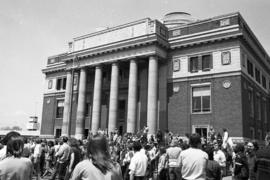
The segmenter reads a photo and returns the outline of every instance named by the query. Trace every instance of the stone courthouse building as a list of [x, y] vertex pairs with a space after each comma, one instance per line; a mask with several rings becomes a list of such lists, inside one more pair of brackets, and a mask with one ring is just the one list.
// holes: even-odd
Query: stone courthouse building
[[42, 71], [46, 77], [46, 84], [44, 96], [41, 130], [41, 136], [58, 136], [63, 135], [74, 136], [78, 138], [86, 137], [89, 131], [95, 132], [101, 129], [111, 132], [117, 128], [121, 133], [129, 132], [134, 133], [146, 126], [150, 127], [149, 132], [154, 135], [158, 129], [167, 130], [181, 135], [194, 132], [206, 136], [212, 126], [216, 131], [222, 132], [222, 128], [227, 128], [230, 134], [235, 140], [252, 139], [262, 140], [270, 127], [270, 109], [269, 105], [270, 79], [270, 58], [243, 18], [239, 13], [233, 13], [202, 20], [195, 20], [189, 13], [175, 12], [165, 15], [162, 21], [147, 18], [77, 37], [70, 42], [68, 51], [48, 58], [47, 66]]

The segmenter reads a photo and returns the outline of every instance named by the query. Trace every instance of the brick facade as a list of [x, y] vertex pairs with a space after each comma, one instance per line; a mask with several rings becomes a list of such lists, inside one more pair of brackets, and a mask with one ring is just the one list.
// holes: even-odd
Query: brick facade
[[[112, 61], [119, 63], [119, 92], [118, 99], [121, 103], [116, 126], [125, 132], [127, 124], [129, 65], [130, 59], [135, 60], [138, 64], [137, 90], [136, 131], [147, 125], [148, 83], [148, 75], [149, 71], [148, 62], [150, 56], [158, 59], [157, 102], [157, 125], [156, 129], [169, 130], [182, 136], [195, 131], [195, 128], [208, 129], [212, 126], [218, 132], [222, 133], [222, 128], [227, 128], [232, 137], [256, 139], [262, 140], [266, 132], [270, 130], [270, 100], [269, 96], [270, 88], [270, 59], [239, 13], [233, 13], [228, 15], [218, 16], [210, 19], [193, 22], [184, 26], [170, 28], [156, 20], [145, 19], [85, 36], [75, 38], [73, 42], [73, 51], [48, 58], [47, 68], [42, 71], [46, 74], [46, 83], [52, 83], [52, 88], [45, 87], [41, 131], [41, 135], [56, 135], [56, 129], [62, 129], [63, 118], [56, 118], [57, 100], [65, 98], [65, 88], [57, 89], [58, 78], [65, 78], [66, 71], [75, 70], [75, 81], [73, 92], [70, 126], [70, 135], [75, 135], [76, 118], [79, 88], [78, 82], [80, 68], [86, 68], [87, 72], [86, 85], [86, 100], [85, 131], [89, 130], [91, 126], [95, 72], [95, 66], [102, 65], [102, 88], [101, 109], [99, 125], [100, 129], [107, 129], [108, 125], [111, 70]], [[202, 86], [211, 87], [207, 91], [210, 95], [210, 110], [192, 113], [192, 88]], [[247, 70], [247, 62], [252, 63], [254, 70], [260, 71], [261, 77], [266, 79], [264, 85], [249, 74]], [[196, 71], [191, 71], [191, 57], [197, 57], [198, 63]], [[203, 56], [209, 56], [209, 66], [206, 70], [202, 68]], [[129, 37], [129, 29], [136, 31]], [[118, 37], [123, 39], [118, 41], [114, 38]], [[119, 36], [108, 36], [115, 33]], [[102, 37], [107, 36], [105, 43]], [[251, 106], [254, 111], [254, 116], [251, 112]], [[121, 36], [122, 32], [126, 32], [125, 36]], [[73, 67], [77, 62], [79, 67]], [[94, 45], [95, 40], [99, 46]], [[257, 107], [259, 103], [261, 108]]]

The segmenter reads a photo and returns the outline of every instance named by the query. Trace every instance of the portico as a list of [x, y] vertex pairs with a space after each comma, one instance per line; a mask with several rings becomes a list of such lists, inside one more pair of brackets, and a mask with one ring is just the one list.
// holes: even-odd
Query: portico
[[[148, 84], [147, 115], [147, 122], [144, 126], [148, 125], [151, 134], [155, 134], [157, 127], [157, 118], [158, 110], [157, 106], [158, 98], [158, 64], [161, 57], [154, 55], [146, 57], [139, 58], [141, 57], [130, 58], [124, 61], [113, 61], [110, 63], [93, 65], [80, 67], [75, 67], [79, 75], [78, 103], [77, 105], [76, 120], [75, 137], [79, 139], [83, 138], [85, 129], [91, 129], [91, 133], [96, 133], [101, 127], [101, 108], [102, 100], [103, 72], [103, 66], [105, 65], [110, 67], [110, 81], [107, 123], [106, 127], [109, 133], [114, 131], [117, 129], [119, 92], [119, 72], [120, 67], [119, 63], [124, 63], [129, 66], [127, 84], [128, 82], [127, 107], [125, 115], [125, 119], [126, 127], [125, 132], [134, 133], [139, 129], [137, 120], [139, 119], [138, 104], [139, 97], [138, 96], [138, 75], [139, 69], [138, 64], [143, 64], [148, 72], [148, 76], [143, 80], [147, 79]], [[89, 77], [94, 79], [92, 110], [90, 127], [85, 127], [85, 108], [87, 74], [87, 70], [92, 69], [95, 73], [94, 77]], [[62, 129], [63, 135], [70, 135], [66, 129], [69, 129], [71, 123], [69, 114], [65, 113], [68, 115], [64, 115]], [[65, 104], [66, 112], [70, 107], [70, 100], [72, 91], [67, 91], [65, 97]], [[72, 80], [70, 70], [66, 72], [69, 74], [67, 81], [67, 87], [71, 88]], [[91, 59], [87, 60], [91, 62]]]

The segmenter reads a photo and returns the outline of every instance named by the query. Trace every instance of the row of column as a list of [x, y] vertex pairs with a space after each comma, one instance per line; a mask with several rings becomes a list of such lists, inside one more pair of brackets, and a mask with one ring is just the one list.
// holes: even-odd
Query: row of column
[[[158, 61], [156, 56], [149, 57], [148, 82], [147, 116], [147, 125], [149, 128], [149, 133], [153, 135], [156, 131], [157, 119], [157, 113], [158, 73]], [[130, 60], [129, 77], [128, 101], [127, 118], [127, 132], [135, 133], [136, 129], [137, 99], [137, 87], [138, 67], [136, 59]], [[111, 132], [115, 130], [117, 124], [118, 104], [118, 94], [119, 90], [118, 86], [119, 76], [119, 66], [117, 62], [113, 62], [112, 65], [111, 74], [110, 91], [109, 112], [108, 131]], [[95, 75], [94, 86], [93, 99], [92, 120], [91, 129], [92, 133], [96, 133], [99, 127], [100, 122], [102, 87], [102, 66], [95, 66]], [[78, 98], [78, 102], [76, 122], [75, 137], [79, 139], [83, 137], [85, 126], [84, 128], [84, 123], [86, 87], [86, 69], [81, 67], [80, 72], [80, 77]], [[62, 135], [67, 136], [69, 135], [70, 117], [71, 106], [72, 82], [72, 76], [71, 72], [67, 72], [67, 85], [65, 95], [65, 99], [63, 120], [62, 131]]]

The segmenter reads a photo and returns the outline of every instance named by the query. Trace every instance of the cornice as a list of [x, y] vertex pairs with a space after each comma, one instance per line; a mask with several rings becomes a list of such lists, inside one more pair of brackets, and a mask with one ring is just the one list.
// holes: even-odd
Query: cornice
[[180, 36], [176, 38], [173, 38], [169, 39], [169, 42], [172, 49], [179, 47], [185, 46], [192, 45], [204, 42], [219, 41], [219, 40], [228, 39], [234, 37], [242, 36], [242, 32], [240, 30], [238, 25], [234, 25], [229, 28], [222, 28], [205, 32], [203, 33], [197, 33], [193, 35], [195, 36], [190, 35]]
[[132, 38], [127, 40], [119, 41], [114, 43], [110, 43], [108, 44], [82, 50], [73, 52], [67, 55], [63, 60], [64, 61], [72, 61], [75, 56], [77, 56], [79, 59], [84, 58], [96, 56], [124, 50], [130, 49], [135, 47], [139, 47], [152, 44], [158, 41], [159, 39], [157, 35], [155, 34], [148, 34], [150, 35], [139, 36], [141, 37]]
[[70, 61], [67, 61], [66, 69], [71, 69], [84, 67], [91, 66], [95, 66], [101, 64], [106, 64], [119, 61], [128, 61], [131, 59], [138, 59], [147, 57], [152, 56], [157, 56], [161, 59], [166, 59], [167, 57], [167, 51], [163, 48], [161, 47], [157, 44], [152, 44], [150, 45], [140, 46], [120, 51], [117, 51], [105, 54], [94, 56], [84, 56], [78, 59], [74, 67], [74, 63]]
[[222, 36], [212, 36], [210, 39], [209, 37], [199, 38], [195, 40], [183, 41], [176, 42], [171, 44], [171, 49], [173, 50], [177, 48], [179, 48], [191, 46], [202, 44], [212, 43], [225, 40], [238, 38], [238, 37], [242, 35], [241, 33], [237, 33], [233, 34], [227, 33], [229, 34], [225, 34]]
[[42, 73], [46, 73], [44, 74], [49, 73], [58, 72], [65, 71], [66, 65], [65, 63], [64, 65], [51, 67], [47, 67], [43, 69], [42, 68]]

